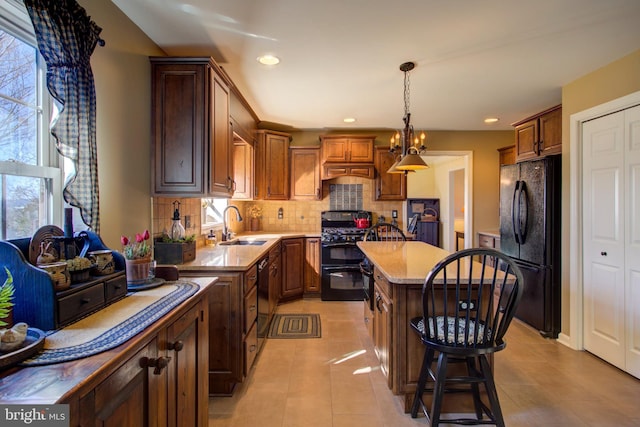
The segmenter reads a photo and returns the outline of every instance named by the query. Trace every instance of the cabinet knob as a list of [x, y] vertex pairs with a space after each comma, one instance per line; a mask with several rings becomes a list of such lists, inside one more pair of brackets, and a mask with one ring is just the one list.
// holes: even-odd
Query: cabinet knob
[[602, 256], [607, 256], [607, 252], [605, 251], [603, 251], [599, 254]]
[[174, 343], [172, 342], [167, 343], [167, 346], [168, 350], [173, 350], [177, 352], [181, 351], [184, 347], [184, 345], [183, 341], [179, 340]]
[[163, 369], [167, 367], [171, 358], [169, 357], [163, 357], [153, 358], [143, 357], [140, 361], [140, 366], [144, 368], [154, 367], [155, 368], [153, 372], [154, 375], [160, 375]]
[[250, 305], [249, 310], [250, 311], [252, 312], [256, 310], [256, 306], [257, 305], [254, 304]]
[[256, 345], [251, 345], [249, 349], [250, 352], [252, 352], [256, 351], [257, 347]]

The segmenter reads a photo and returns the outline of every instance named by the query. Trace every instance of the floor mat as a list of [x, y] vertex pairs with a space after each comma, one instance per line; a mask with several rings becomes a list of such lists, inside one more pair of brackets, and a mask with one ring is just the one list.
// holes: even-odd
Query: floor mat
[[319, 314], [305, 314], [297, 313], [295, 314], [275, 314], [273, 318], [269, 331], [268, 338], [296, 339], [307, 338], [321, 338], [321, 323]]

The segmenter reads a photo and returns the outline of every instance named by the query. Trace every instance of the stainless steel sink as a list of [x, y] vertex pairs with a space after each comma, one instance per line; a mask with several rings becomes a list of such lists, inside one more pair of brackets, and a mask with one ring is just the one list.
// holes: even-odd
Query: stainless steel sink
[[265, 244], [267, 240], [230, 240], [232, 241], [228, 241], [220, 242], [219, 244], [224, 246], [241, 245], [259, 246]]

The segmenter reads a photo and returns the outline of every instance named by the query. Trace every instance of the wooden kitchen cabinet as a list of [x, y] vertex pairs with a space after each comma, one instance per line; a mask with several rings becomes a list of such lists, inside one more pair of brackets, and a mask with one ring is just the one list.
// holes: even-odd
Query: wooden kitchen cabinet
[[253, 146], [242, 139], [234, 137], [233, 152], [233, 173], [235, 186], [235, 190], [232, 199], [252, 199], [254, 192], [254, 150]]
[[286, 133], [267, 130], [258, 130], [257, 133], [258, 140], [255, 148], [255, 183], [254, 198], [266, 200], [288, 200], [290, 191], [289, 176], [289, 145], [291, 138], [290, 134]]
[[391, 288], [386, 278], [380, 273], [374, 269], [374, 313], [373, 326], [374, 348], [379, 360], [381, 371], [387, 379], [388, 388], [392, 388], [392, 353], [392, 309], [393, 307], [390, 295]]
[[[481, 248], [489, 248], [500, 249], [500, 238], [499, 234], [491, 233], [478, 232], [478, 246]], [[493, 259], [489, 259], [490, 264], [493, 268]]]
[[319, 295], [321, 290], [321, 274], [320, 257], [321, 245], [320, 238], [314, 237], [314, 238], [305, 238], [305, 248], [304, 255], [305, 259], [304, 270], [304, 295]]
[[515, 145], [512, 145], [504, 147], [498, 149], [499, 155], [499, 164], [500, 166], [504, 165], [508, 165], [516, 163], [515, 152]]
[[515, 141], [516, 161], [519, 162], [538, 158], [554, 154], [560, 154], [562, 151], [562, 106], [558, 105], [533, 116], [513, 124], [515, 128]]
[[407, 178], [404, 173], [398, 174], [399, 173], [390, 174], [386, 171], [396, 162], [396, 154], [389, 152], [389, 148], [383, 147], [376, 147], [374, 152], [375, 178], [375, 189], [374, 198], [376, 201], [393, 200], [406, 200], [406, 194]]
[[375, 135], [336, 135], [324, 135], [320, 136], [321, 148], [322, 179], [330, 179], [342, 176], [356, 176], [366, 178], [373, 179], [375, 175], [374, 162], [374, 153]]
[[154, 195], [191, 197], [210, 196], [230, 198], [233, 193], [232, 143], [229, 110], [230, 97], [229, 84], [224, 78], [220, 68], [211, 58], [150, 57], [152, 72], [152, 163], [153, 191]]
[[291, 165], [290, 170], [290, 183], [291, 187], [290, 196], [291, 200], [322, 200], [322, 183], [320, 173], [320, 151], [319, 147], [292, 147], [290, 150]]
[[281, 258], [282, 266], [281, 300], [287, 300], [302, 297], [304, 290], [303, 278], [304, 264], [304, 238], [291, 238], [282, 240], [282, 254]]
[[371, 135], [320, 135], [322, 156], [322, 163], [374, 163], [374, 154], [373, 152], [375, 140], [375, 136]]

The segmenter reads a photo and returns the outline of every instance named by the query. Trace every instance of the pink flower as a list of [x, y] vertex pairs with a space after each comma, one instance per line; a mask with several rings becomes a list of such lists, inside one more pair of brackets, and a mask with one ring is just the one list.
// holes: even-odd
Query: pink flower
[[144, 240], [148, 240], [150, 237], [149, 231], [147, 230], [145, 230], [143, 234], [143, 238]]
[[125, 236], [121, 236], [121, 239], [120, 239], [123, 246], [125, 246], [129, 244], [129, 239]]
[[141, 243], [145, 240], [142, 234], [138, 233], [136, 233], [136, 241], [137, 243]]

